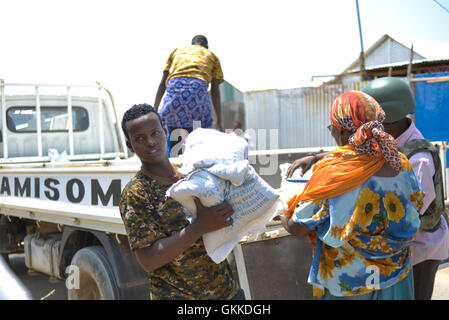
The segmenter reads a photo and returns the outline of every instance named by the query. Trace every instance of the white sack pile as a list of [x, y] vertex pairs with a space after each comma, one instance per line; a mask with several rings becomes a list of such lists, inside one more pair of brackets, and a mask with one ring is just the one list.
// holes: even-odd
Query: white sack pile
[[193, 199], [194, 196], [198, 197], [204, 206], [208, 207], [216, 205], [226, 201], [232, 206], [235, 212], [232, 217], [235, 222], [231, 226], [203, 235], [203, 239], [207, 253], [216, 264], [224, 260], [241, 238], [250, 233], [259, 230], [276, 215], [280, 214], [285, 210], [285, 206], [274, 189], [261, 178], [247, 160], [248, 144], [243, 138], [211, 129], [198, 129], [193, 131], [187, 138], [185, 144], [185, 150], [182, 156], [182, 166], [180, 171], [187, 176], [173, 185], [167, 191], [166, 196], [170, 196], [180, 203], [192, 215], [192, 219], [196, 219], [196, 206]]

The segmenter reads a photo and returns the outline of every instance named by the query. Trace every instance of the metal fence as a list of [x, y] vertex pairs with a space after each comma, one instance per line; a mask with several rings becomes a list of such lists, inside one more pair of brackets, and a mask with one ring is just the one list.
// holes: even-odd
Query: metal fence
[[[339, 94], [349, 90], [359, 90], [367, 83], [363, 82], [354, 82], [345, 84], [333, 85], [322, 87], [310, 87], [290, 89], [253, 91], [244, 93], [245, 114], [246, 118], [245, 125], [246, 129], [256, 133], [256, 149], [279, 149], [333, 146], [335, 143], [326, 128], [330, 124], [329, 113], [332, 103]], [[277, 130], [277, 136], [272, 132]]]
[[[278, 89], [245, 92], [244, 96], [245, 118], [246, 116], [245, 127], [252, 140], [253, 149], [258, 150], [251, 153], [258, 156], [269, 155], [280, 163], [293, 161], [298, 157], [303, 156], [310, 152], [316, 152], [320, 149], [335, 146], [335, 142], [326, 127], [330, 124], [329, 115], [331, 106], [336, 97], [347, 90], [361, 90], [369, 81], [364, 81], [318, 87], [311, 87], [277, 90]], [[446, 165], [446, 151], [448, 147], [447, 142], [434, 142], [439, 144], [441, 152], [440, 156], [442, 159], [445, 193], [446, 198], [448, 198], [449, 182], [449, 169]], [[280, 183], [277, 171], [276, 174], [263, 176], [271, 182], [276, 188]], [[258, 167], [259, 161], [253, 160], [253, 164]], [[284, 150], [280, 154], [278, 149]], [[446, 203], [449, 207], [449, 199]], [[287, 149], [301, 148], [296, 150]]]

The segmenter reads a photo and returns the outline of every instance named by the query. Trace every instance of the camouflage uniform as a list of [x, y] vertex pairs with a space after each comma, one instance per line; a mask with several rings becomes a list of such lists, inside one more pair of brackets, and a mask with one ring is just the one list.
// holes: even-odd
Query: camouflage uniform
[[[233, 277], [231, 269], [226, 260], [219, 264], [215, 264], [206, 253], [202, 237], [189, 248], [169, 263], [148, 274], [151, 280], [151, 300], [170, 299], [231, 299], [237, 294], [238, 286]], [[134, 250], [150, 246], [160, 239], [168, 237], [186, 227], [190, 223], [186, 219], [181, 205], [172, 198], [166, 199], [165, 194], [170, 185], [161, 183], [145, 175], [140, 170], [126, 186], [122, 193], [120, 204], [120, 211], [128, 235], [130, 247]]]

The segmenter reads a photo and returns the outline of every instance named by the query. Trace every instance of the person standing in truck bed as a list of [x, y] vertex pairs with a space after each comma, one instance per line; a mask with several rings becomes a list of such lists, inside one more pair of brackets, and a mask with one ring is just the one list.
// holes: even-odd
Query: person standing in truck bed
[[[167, 61], [154, 103], [154, 107], [158, 112], [168, 130], [169, 156], [178, 156], [169, 151], [175, 146], [170, 143], [183, 135], [191, 132], [196, 124], [193, 122], [198, 122], [198, 127], [207, 128], [212, 128], [213, 123], [211, 103], [208, 88], [209, 82], [211, 86], [211, 96], [216, 116], [216, 129], [223, 131], [222, 124], [219, 85], [223, 80], [223, 74], [220, 62], [217, 56], [208, 49], [208, 39], [202, 35], [197, 35], [192, 40], [191, 45], [175, 49], [170, 55]], [[158, 108], [165, 92], [162, 109]]]
[[120, 211], [128, 236], [130, 246], [144, 270], [148, 272], [151, 280], [151, 300], [170, 299], [191, 299], [212, 300], [241, 299], [242, 290], [239, 290], [237, 282], [227, 261], [217, 264], [212, 261], [206, 252], [202, 238], [203, 234], [231, 225], [233, 219], [227, 220], [234, 212], [231, 206], [225, 202], [213, 207], [203, 207], [199, 199], [195, 199], [197, 207], [197, 218], [191, 224], [185, 217], [182, 206], [172, 198], [166, 198], [165, 193], [168, 188], [182, 177], [175, 166], [170, 163], [167, 153], [167, 136], [161, 120], [155, 109], [147, 104], [133, 106], [123, 116], [122, 125], [127, 141], [127, 145], [139, 158], [142, 164], [141, 169], [123, 189], [120, 204]]

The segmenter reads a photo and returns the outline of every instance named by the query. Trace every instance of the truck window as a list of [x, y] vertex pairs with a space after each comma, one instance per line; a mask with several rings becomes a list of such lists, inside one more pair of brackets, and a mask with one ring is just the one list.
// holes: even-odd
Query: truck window
[[[7, 125], [9, 130], [15, 132], [24, 132], [28, 133], [37, 131], [36, 126], [36, 107], [25, 107], [15, 106], [7, 109]], [[41, 107], [41, 128], [42, 132], [55, 132], [68, 131], [68, 113], [66, 107]], [[73, 131], [83, 131], [87, 129], [89, 124], [88, 114], [85, 108], [73, 106], [72, 109]]]

